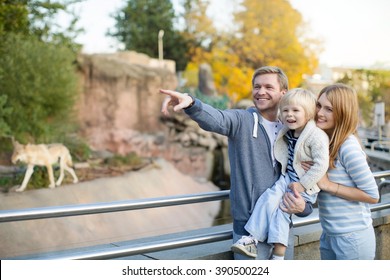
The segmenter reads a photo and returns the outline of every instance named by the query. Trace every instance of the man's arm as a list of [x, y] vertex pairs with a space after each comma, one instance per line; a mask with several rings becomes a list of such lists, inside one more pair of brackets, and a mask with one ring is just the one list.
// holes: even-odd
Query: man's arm
[[299, 217], [306, 217], [310, 215], [313, 211], [313, 207], [312, 203], [308, 202], [305, 202], [305, 209], [300, 213], [296, 213], [295, 215]]
[[194, 103], [194, 101], [192, 97], [186, 93], [181, 93], [176, 91], [160, 89], [160, 93], [167, 95], [163, 102], [161, 111], [164, 115], [168, 115], [169, 113], [168, 109], [170, 105], [173, 106], [173, 110], [176, 112], [189, 107]]
[[295, 214], [300, 217], [305, 217], [309, 215], [313, 212], [313, 207], [311, 203], [306, 202], [303, 198], [295, 188], [293, 188], [292, 191], [294, 193], [288, 192], [287, 191], [283, 197], [283, 202], [280, 207], [284, 212], [291, 214]]

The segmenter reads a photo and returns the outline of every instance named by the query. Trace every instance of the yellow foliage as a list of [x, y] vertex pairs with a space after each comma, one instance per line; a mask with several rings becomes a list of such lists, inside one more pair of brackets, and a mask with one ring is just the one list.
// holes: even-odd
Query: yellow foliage
[[238, 56], [230, 52], [225, 48], [220, 48], [214, 47], [211, 53], [203, 52], [197, 50], [192, 62], [188, 64], [183, 76], [187, 79], [187, 86], [197, 86], [198, 82], [198, 69], [200, 64], [207, 63], [212, 67], [214, 82], [218, 93], [225, 94], [234, 102], [235, 102], [250, 95], [252, 86], [251, 81], [254, 70], [246, 67], [239, 67], [240, 62]]
[[198, 85], [198, 68], [199, 68], [197, 64], [192, 62], [189, 62], [186, 67], [186, 69], [183, 74], [183, 77], [186, 81], [186, 86], [189, 87], [197, 87]]
[[234, 103], [251, 95], [251, 80], [254, 69], [267, 65], [277, 66], [285, 71], [289, 79], [289, 88], [302, 86], [303, 74], [312, 74], [318, 65], [318, 47], [321, 42], [302, 36], [304, 23], [298, 11], [293, 9], [288, 0], [243, 0], [239, 3], [243, 6], [234, 13], [234, 21], [237, 28], [231, 36], [219, 37], [213, 43], [210, 51], [200, 48], [191, 49], [192, 59], [188, 65], [184, 75], [186, 77], [188, 86], [197, 86], [198, 66], [203, 63], [208, 63], [212, 68], [214, 80], [217, 91], [221, 94], [226, 94]]

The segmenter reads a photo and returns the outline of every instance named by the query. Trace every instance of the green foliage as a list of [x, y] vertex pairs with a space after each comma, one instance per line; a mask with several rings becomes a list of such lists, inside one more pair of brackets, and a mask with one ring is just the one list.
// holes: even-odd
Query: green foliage
[[74, 123], [71, 117], [78, 88], [78, 78], [73, 63], [74, 55], [68, 48], [40, 41], [34, 37], [10, 34], [0, 39], [0, 82], [1, 94], [7, 96], [7, 100], [3, 106], [7, 111], [12, 110], [12, 115], [6, 114], [2, 117], [2, 121], [11, 128], [11, 133], [16, 139], [28, 141], [32, 139], [37, 142], [46, 142], [55, 135], [58, 137], [69, 132], [72, 128]]
[[[76, 55], [80, 50], [82, 45], [75, 43], [75, 39], [83, 30], [77, 27], [78, 17], [72, 9], [72, 5], [86, 0], [28, 0], [27, 4], [29, 12], [30, 33], [45, 42], [49, 42], [70, 48]], [[57, 17], [59, 13], [65, 14], [70, 17], [69, 26], [64, 27], [58, 23]]]
[[218, 96], [208, 96], [204, 94], [197, 88], [183, 88], [182, 91], [185, 92], [191, 93], [193, 96], [197, 98], [203, 102], [212, 106], [215, 108], [223, 110], [228, 109], [231, 102], [231, 101], [228, 96], [224, 95]]
[[[46, 167], [42, 166], [35, 166], [34, 171], [30, 179], [26, 188], [28, 190], [34, 189], [47, 188], [50, 182]], [[21, 169], [19, 173], [4, 177], [0, 177], [0, 187], [3, 192], [7, 192], [11, 188], [15, 186], [20, 186], [24, 178], [26, 169], [24, 165], [20, 164]], [[60, 174], [59, 165], [53, 165], [53, 172], [55, 180], [59, 177]], [[69, 178], [66, 173], [64, 179], [63, 184], [66, 183]]]
[[64, 135], [66, 136], [62, 139], [58, 140], [65, 145], [69, 150], [71, 154], [73, 162], [85, 162], [91, 157], [92, 153], [92, 151], [88, 144], [81, 138], [75, 135], [73, 136]]
[[171, 59], [176, 61], [177, 70], [184, 70], [188, 59], [186, 55], [188, 46], [186, 40], [181, 36], [179, 32], [174, 30], [173, 25], [173, 21], [175, 17], [174, 9], [170, 0], [128, 0], [126, 6], [113, 16], [116, 22], [115, 29], [113, 32], [109, 32], [108, 35], [115, 37], [124, 44], [126, 50], [134, 50], [146, 54], [151, 57], [158, 58], [158, 34], [160, 30], [164, 30], [163, 43], [164, 59]]
[[[72, 5], [85, 0], [26, 0], [0, 0], [0, 36], [10, 33], [15, 33], [33, 36], [44, 42], [49, 42], [68, 47], [76, 54], [81, 48], [80, 44], [75, 43], [73, 39], [83, 30], [77, 27], [78, 18], [72, 9]], [[61, 13], [66, 15], [70, 18], [68, 26], [64, 27], [57, 22], [57, 16]]]
[[29, 30], [28, 10], [26, 3], [28, 1], [8, 0], [0, 0], [0, 36], [6, 33], [11, 32], [17, 32], [25, 34], [28, 34]]
[[144, 53], [152, 57], [158, 57], [158, 30], [164, 30], [164, 58], [176, 60], [177, 70], [185, 70], [191, 63], [198, 65], [205, 63], [212, 65], [216, 80], [216, 86], [219, 91], [229, 95], [236, 101], [246, 96], [250, 85], [243, 84], [248, 80], [244, 77], [248, 71], [264, 65], [275, 65], [283, 68], [289, 77], [290, 87], [301, 86], [303, 74], [311, 74], [317, 66], [320, 42], [312, 38], [308, 38], [304, 32], [302, 16], [285, 0], [247, 0], [239, 1], [241, 8], [234, 11], [234, 30], [217, 30], [206, 13], [209, 6], [209, 1], [197, 0], [183, 0], [179, 1], [182, 7], [180, 16], [175, 16], [170, 0], [127, 0], [125, 6], [114, 15], [116, 23], [115, 30], [109, 34], [125, 44], [125, 49]]
[[[10, 133], [10, 127], [7, 123], [5, 119], [11, 117], [12, 109], [10, 108], [5, 107], [6, 102], [7, 100], [7, 96], [5, 95], [0, 95], [0, 137], [11, 134]], [[0, 74], [0, 78], [1, 80], [1, 76]]]
[[210, 49], [217, 39], [216, 37], [217, 31], [214, 26], [211, 18], [208, 17], [206, 12], [209, 6], [209, 1], [199, 0], [182, 0], [182, 3], [184, 11], [180, 16], [183, 17], [184, 25], [179, 26], [181, 27], [183, 36], [191, 43], [191, 50], [188, 50], [192, 53], [196, 48], [200, 47], [206, 50]]
[[140, 165], [142, 163], [142, 159], [134, 152], [132, 152], [124, 156], [120, 155], [114, 155], [113, 157], [105, 159], [104, 163], [110, 166], [115, 167], [120, 167], [124, 165], [129, 166], [129, 165], [134, 166]]
[[358, 94], [360, 111], [364, 121], [367, 126], [376, 125], [372, 123], [374, 119], [373, 116], [373, 107], [376, 102], [385, 102], [385, 110], [386, 122], [390, 121], [390, 70], [384, 70], [356, 69], [356, 70], [347, 71], [342, 78], [337, 81], [348, 84], [354, 88], [355, 88]]

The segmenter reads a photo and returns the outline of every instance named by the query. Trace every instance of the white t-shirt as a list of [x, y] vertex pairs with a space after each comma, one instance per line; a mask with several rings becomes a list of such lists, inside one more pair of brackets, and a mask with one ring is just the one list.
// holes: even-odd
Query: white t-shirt
[[267, 119], [263, 118], [263, 124], [268, 136], [270, 140], [271, 146], [271, 153], [273, 161], [274, 166], [276, 162], [274, 154], [274, 144], [276, 140], [278, 134], [281, 129], [282, 129], [283, 125], [279, 120], [278, 120], [274, 122], [268, 121]]

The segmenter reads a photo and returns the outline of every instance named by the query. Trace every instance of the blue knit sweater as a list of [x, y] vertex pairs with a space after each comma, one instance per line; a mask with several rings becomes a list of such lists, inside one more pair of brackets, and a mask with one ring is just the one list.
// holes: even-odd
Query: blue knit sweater
[[218, 110], [204, 103], [195, 98], [195, 104], [184, 112], [197, 122], [202, 129], [224, 135], [228, 137], [228, 152], [230, 163], [231, 173], [230, 177], [231, 185], [230, 197], [234, 231], [238, 234], [247, 234], [244, 227], [251, 214], [256, 202], [259, 197], [265, 190], [273, 185], [280, 175], [280, 166], [278, 163], [274, 168], [271, 153], [270, 141], [262, 124], [263, 120], [261, 116], [254, 107], [246, 110], [240, 109]]

